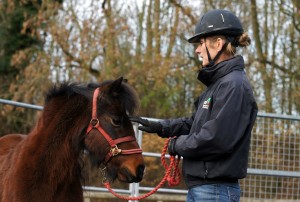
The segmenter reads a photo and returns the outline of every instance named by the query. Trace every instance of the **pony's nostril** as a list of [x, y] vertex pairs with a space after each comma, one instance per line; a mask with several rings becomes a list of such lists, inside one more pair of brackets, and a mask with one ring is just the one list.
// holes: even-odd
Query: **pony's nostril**
[[137, 178], [141, 180], [143, 178], [145, 166], [143, 165], [139, 165], [137, 168], [136, 174], [137, 172]]
[[127, 182], [129, 183], [136, 182], [136, 183], [141, 181], [143, 177], [144, 173], [145, 166], [144, 165], [140, 165], [136, 168], [135, 172], [130, 171], [129, 169], [125, 167], [121, 169], [118, 175], [118, 179], [121, 181]]

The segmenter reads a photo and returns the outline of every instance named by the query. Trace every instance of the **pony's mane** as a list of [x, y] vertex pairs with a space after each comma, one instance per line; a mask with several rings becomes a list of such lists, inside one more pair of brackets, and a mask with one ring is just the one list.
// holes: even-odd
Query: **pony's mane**
[[[89, 99], [90, 100], [92, 100], [93, 92], [95, 89], [102, 86], [111, 84], [114, 80], [108, 80], [110, 81], [105, 81], [99, 84], [100, 83], [90, 83], [86, 85], [87, 84], [77, 83], [63, 83], [58, 85], [54, 85], [48, 92], [46, 95], [45, 100], [45, 104], [46, 104], [51, 100], [56, 98], [57, 97], [62, 96], [66, 96], [69, 98], [77, 94], [79, 94]], [[139, 106], [138, 97], [134, 89], [124, 82], [123, 81], [118, 94], [118, 99], [120, 99], [124, 105], [125, 109], [127, 110], [129, 114], [133, 114], [138, 107]]]
[[51, 88], [49, 90], [46, 95], [45, 100], [46, 105], [49, 101], [57, 97], [62, 96], [72, 97], [73, 95], [80, 94], [90, 99], [92, 96], [92, 89], [87, 88], [87, 86], [79, 83], [64, 83], [60, 84], [56, 84]]

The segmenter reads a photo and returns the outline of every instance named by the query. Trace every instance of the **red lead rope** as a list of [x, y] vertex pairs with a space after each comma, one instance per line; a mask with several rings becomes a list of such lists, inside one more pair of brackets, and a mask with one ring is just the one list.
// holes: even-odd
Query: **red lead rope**
[[175, 186], [179, 184], [180, 182], [180, 174], [179, 167], [180, 157], [179, 155], [177, 159], [175, 156], [170, 156], [170, 163], [168, 166], [166, 162], [165, 155], [167, 150], [168, 144], [171, 138], [168, 138], [165, 143], [164, 147], [162, 151], [161, 158], [162, 163], [166, 171], [165, 175], [158, 185], [151, 191], [147, 193], [144, 195], [136, 197], [130, 196], [125, 196], [118, 194], [112, 190], [111, 186], [110, 186], [109, 182], [105, 182], [103, 183], [106, 188], [115, 196], [121, 199], [126, 200], [139, 200], [144, 199], [155, 193], [167, 180], [170, 187], [171, 186]]

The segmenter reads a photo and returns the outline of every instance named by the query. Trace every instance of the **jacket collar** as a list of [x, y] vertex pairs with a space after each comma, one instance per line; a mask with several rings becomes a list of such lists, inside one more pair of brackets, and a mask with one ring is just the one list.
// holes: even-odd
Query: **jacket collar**
[[222, 77], [235, 70], [243, 70], [244, 68], [244, 61], [242, 56], [238, 55], [228, 60], [225, 60], [213, 66], [208, 67], [204, 67], [200, 70], [199, 71], [197, 79], [201, 81], [201, 82], [207, 86], [208, 86], [213, 83], [218, 79]]

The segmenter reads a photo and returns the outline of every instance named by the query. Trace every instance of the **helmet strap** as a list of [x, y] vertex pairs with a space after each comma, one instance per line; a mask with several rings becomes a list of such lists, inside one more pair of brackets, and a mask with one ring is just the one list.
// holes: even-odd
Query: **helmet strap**
[[206, 50], [209, 62], [211, 62], [212, 61], [211, 56], [207, 47], [206, 45]]
[[206, 50], [209, 63], [212, 61], [211, 56], [206, 44], [206, 38], [204, 38], [205, 46]]
[[212, 60], [211, 57], [211, 56], [208, 49], [206, 45], [206, 42], [205, 44], [208, 58], [209, 62], [209, 64], [204, 67], [210, 67], [214, 65], [215, 65], [215, 63], [219, 58], [221, 55], [225, 50], [229, 42], [227, 40], [224, 45], [223, 44], [222, 48]]

